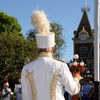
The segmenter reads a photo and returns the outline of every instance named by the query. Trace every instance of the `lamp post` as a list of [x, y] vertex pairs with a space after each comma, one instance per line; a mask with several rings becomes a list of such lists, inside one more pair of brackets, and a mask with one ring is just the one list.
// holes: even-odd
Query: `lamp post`
[[[75, 54], [73, 58], [73, 60], [71, 60], [69, 64], [69, 68], [73, 75], [73, 78], [75, 74], [78, 73], [79, 74], [84, 71], [84, 65], [85, 65], [83, 61], [79, 61], [79, 55], [77, 54]], [[72, 96], [73, 100], [76, 100], [76, 98], [79, 98], [79, 94], [74, 95]]]
[[100, 64], [99, 59], [99, 8], [100, 10], [99, 5], [100, 7], [99, 3], [100, 5], [100, 0], [94, 0], [94, 80], [95, 94], [95, 100], [100, 100], [100, 69], [99, 62]]
[[75, 54], [73, 58], [74, 59], [70, 61], [69, 66], [70, 71], [74, 74], [73, 75], [76, 73], [77, 73], [81, 74], [79, 73], [84, 71], [84, 65], [85, 65], [83, 61], [79, 61], [79, 55], [77, 54]]

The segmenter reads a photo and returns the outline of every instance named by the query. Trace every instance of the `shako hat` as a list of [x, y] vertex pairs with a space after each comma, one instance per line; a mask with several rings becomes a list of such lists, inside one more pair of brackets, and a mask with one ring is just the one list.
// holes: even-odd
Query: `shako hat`
[[7, 82], [3, 85], [9, 87], [9, 84], [7, 79], [6, 81]]
[[33, 12], [32, 17], [32, 24], [35, 28], [37, 32], [36, 36], [36, 40], [37, 48], [48, 48], [56, 46], [55, 45], [55, 33], [51, 32], [50, 31], [51, 28], [49, 20], [48, 20], [46, 15], [45, 15], [44, 11], [35, 10], [37, 11]]

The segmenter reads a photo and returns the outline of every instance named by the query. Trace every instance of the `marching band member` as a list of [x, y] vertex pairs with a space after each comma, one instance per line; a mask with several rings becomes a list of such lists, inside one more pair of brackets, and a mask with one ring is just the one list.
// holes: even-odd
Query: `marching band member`
[[79, 74], [76, 74], [74, 78], [72, 76], [71, 72], [70, 72], [68, 67], [66, 63], [63, 62], [53, 58], [53, 56], [52, 56], [55, 44], [55, 33], [51, 32], [50, 31], [50, 24], [46, 16], [43, 11], [38, 11], [38, 10], [34, 12], [32, 16], [32, 22], [35, 27], [37, 32], [36, 37], [36, 42], [38, 50], [39, 56], [36, 60], [29, 63], [24, 66], [22, 72], [21, 76], [22, 88], [22, 100], [65, 100], [63, 94], [63, 87], [65, 87], [66, 91], [72, 95], [77, 93], [80, 91], [80, 87], [79, 80], [83, 79], [82, 78]]
[[10, 100], [11, 88], [10, 90], [9, 86], [8, 79], [4, 85], [4, 89], [2, 90], [3, 100]]
[[22, 100], [22, 88], [21, 83], [21, 79], [19, 78], [18, 80], [18, 84], [15, 84], [15, 88], [14, 91], [16, 94], [16, 96], [17, 100]]

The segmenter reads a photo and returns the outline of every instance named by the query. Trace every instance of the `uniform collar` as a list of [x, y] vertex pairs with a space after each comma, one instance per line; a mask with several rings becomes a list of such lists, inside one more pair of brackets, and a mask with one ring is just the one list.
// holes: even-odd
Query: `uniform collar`
[[41, 52], [39, 55], [39, 57], [51, 57], [52, 59], [52, 53], [50, 52]]

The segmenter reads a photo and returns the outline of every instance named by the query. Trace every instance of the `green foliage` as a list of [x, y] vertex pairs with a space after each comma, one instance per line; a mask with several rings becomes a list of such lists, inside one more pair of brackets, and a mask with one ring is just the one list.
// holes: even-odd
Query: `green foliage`
[[0, 11], [0, 33], [11, 34], [9, 33], [18, 34], [22, 36], [21, 29], [22, 31], [22, 29], [16, 18], [15, 18], [11, 16], [9, 16], [3, 12]]
[[9, 16], [6, 14], [0, 11], [0, 84], [3, 83], [4, 83], [5, 78], [9, 77], [8, 78], [9, 82], [10, 80], [11, 86], [15, 84], [18, 80], [19, 76], [19, 74], [21, 74], [22, 69], [24, 65], [24, 64], [28, 63], [28, 62], [33, 60], [37, 57], [36, 46], [36, 42], [31, 40], [25, 39], [21, 32], [21, 28], [22, 29], [20, 25], [17, 21], [17, 19], [11, 16]]
[[35, 38], [36, 30], [34, 29], [35, 30], [31, 29], [27, 32], [27, 39], [30, 40], [35, 40]]
[[63, 51], [65, 47], [65, 42], [63, 38], [62, 31], [63, 30], [62, 26], [56, 23], [51, 23], [52, 30], [51, 31], [55, 33], [55, 38], [56, 44], [54, 52], [54, 56], [58, 58], [61, 58], [63, 54]]
[[33, 41], [25, 39], [17, 34], [0, 34], [0, 79], [2, 84], [2, 82], [6, 76], [7, 77], [12, 81], [10, 82], [16, 82], [18, 79], [19, 75], [21, 72], [24, 65], [24, 64], [28, 62], [27, 59], [27, 58], [31, 61], [36, 58], [37, 54], [33, 52], [36, 52], [36, 43]]

